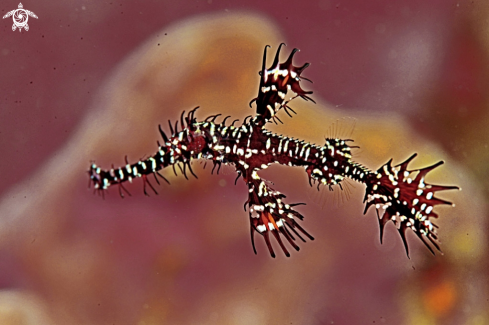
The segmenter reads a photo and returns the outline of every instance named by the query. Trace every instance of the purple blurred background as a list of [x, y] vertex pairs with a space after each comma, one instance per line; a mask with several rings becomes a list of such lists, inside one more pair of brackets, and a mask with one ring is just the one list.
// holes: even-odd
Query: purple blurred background
[[[436, 143], [464, 168], [463, 177], [471, 179], [487, 199], [488, 157], [489, 83], [489, 5], [482, 1], [359, 1], [228, 1], [177, 1], [47, 1], [23, 2], [24, 8], [33, 11], [40, 19], [29, 18], [30, 31], [11, 32], [12, 18], [1, 20], [0, 41], [0, 169], [2, 173], [0, 195], [5, 197], [13, 186], [29, 178], [69, 140], [77, 126], [98, 97], [101, 87], [120, 62], [155, 33], [165, 33], [165, 26], [196, 15], [212, 13], [230, 14], [242, 11], [261, 15], [278, 26], [286, 37], [288, 46], [301, 49], [301, 59], [313, 64], [306, 74], [314, 83], [313, 88], [316, 96], [345, 111], [345, 116], [355, 111], [368, 112], [381, 120], [385, 114], [395, 112], [419, 134]], [[378, 271], [375, 264], [369, 264], [369, 257], [343, 260], [342, 266], [331, 270], [322, 286], [310, 284], [312, 297], [326, 290], [338, 299], [318, 304], [314, 324], [343, 324], [400, 323], [417, 324], [416, 317], [394, 318], [410, 313], [399, 306], [399, 310], [380, 316], [371, 312], [367, 292], [377, 291], [387, 307], [394, 303], [389, 300], [394, 289], [408, 301], [413, 294], [408, 281], [379, 274], [378, 282], [388, 282], [387, 288], [368, 287], [368, 282]], [[146, 237], [145, 249], [162, 246], [160, 235], [144, 225], [163, 222], [171, 230], [163, 235], [176, 237], [185, 232], [185, 221], [165, 221], [153, 211], [167, 209], [184, 215], [161, 200], [145, 211], [137, 201], [144, 199], [139, 195], [130, 201], [111, 203], [110, 217], [99, 224], [98, 234], [115, 233], [128, 241], [117, 250], [108, 248], [101, 263], [114, 268], [127, 266], [137, 279], [130, 286], [136, 300], [114, 302], [113, 295], [131, 275], [109, 280], [112, 295], [101, 289], [100, 300], [110, 305], [106, 310], [115, 313], [135, 303], [144, 305], [145, 281], [137, 269], [131, 269], [139, 240]], [[246, 241], [235, 246], [236, 255], [227, 255], [234, 274], [225, 274], [223, 261], [211, 256], [204, 257], [181, 252], [178, 245], [168, 248], [154, 261], [150, 252], [141, 257], [141, 269], [148, 265], [154, 269], [182, 275], [173, 283], [158, 283], [160, 290], [188, 290], [189, 306], [200, 305], [211, 284], [238, 283], [250, 273], [257, 272], [271, 262], [263, 248], [259, 257], [241, 259], [240, 254], [250, 250]], [[441, 308], [422, 320], [440, 324], [459, 324], [461, 320], [481, 324], [488, 320], [487, 315], [470, 314], [471, 297], [458, 297], [452, 283], [474, 276], [473, 286], [487, 285], [487, 277], [477, 273], [453, 275], [454, 270], [438, 261], [432, 267], [426, 262], [425, 271], [415, 277], [421, 287], [437, 278], [449, 278], [434, 290], [421, 294], [427, 303], [441, 300]], [[51, 283], [38, 279], [6, 245], [0, 261], [0, 285], [2, 289], [27, 288], [40, 293], [46, 301], [57, 295], [48, 289]], [[125, 321], [97, 309], [95, 301], [92, 308], [76, 310], [81, 314], [87, 313], [86, 319], [79, 319], [79, 324], [108, 323], [113, 319]], [[242, 209], [242, 199], [217, 186], [211, 197], [228, 198], [237, 210]], [[78, 229], [82, 235], [94, 232], [81, 214], [68, 227]], [[118, 229], [118, 214], [135, 212], [143, 218], [127, 221]], [[0, 6], [2, 16], [19, 5], [16, 1], [4, 1]], [[479, 271], [487, 268], [487, 254], [472, 268]], [[199, 287], [200, 273], [213, 275], [208, 283]], [[192, 198], [180, 200], [181, 206], [192, 207]], [[164, 189], [169, 201], [178, 199], [170, 193], [175, 189]], [[183, 323], [190, 318], [173, 316], [174, 323]], [[166, 305], [179, 310], [187, 301]], [[210, 211], [215, 212], [220, 202], [208, 203]], [[349, 298], [357, 301], [352, 309], [345, 307]], [[453, 301], [463, 303], [464, 313], [455, 307]], [[90, 198], [82, 197], [79, 211]], [[89, 222], [95, 222], [105, 213], [102, 211]], [[304, 267], [304, 277], [315, 275]], [[355, 250], [360, 244], [352, 244], [346, 249]], [[131, 314], [128, 324], [139, 317]], [[159, 324], [148, 320], [137, 324]], [[286, 268], [292, 259], [279, 264]], [[166, 299], [150, 296], [153, 302]], [[477, 297], [482, 305], [487, 297]], [[249, 265], [250, 261], [258, 261], [259, 265]], [[210, 321], [220, 315], [210, 314]]]
[[[171, 23], [197, 14], [248, 10], [266, 15], [281, 27], [291, 46], [299, 48], [308, 55], [308, 60], [316, 67], [308, 72], [318, 95], [345, 109], [360, 109], [374, 112], [395, 111], [412, 117], [414, 126], [441, 142], [458, 158], [463, 159], [460, 146], [467, 144], [452, 132], [442, 132], [453, 128], [464, 129], [485, 114], [487, 97], [483, 90], [487, 88], [487, 50], [478, 39], [477, 12], [483, 7], [482, 2], [458, 1], [297, 1], [286, 3], [270, 1], [214, 1], [188, 1], [184, 3], [135, 1], [71, 2], [53, 1], [25, 3], [25, 8], [34, 11], [40, 18], [30, 20], [32, 28], [29, 32], [15, 33], [11, 31], [12, 19], [2, 19], [1, 52], [0, 151], [2, 155], [0, 166], [3, 172], [0, 194], [21, 178], [26, 177], [67, 139], [107, 75], [125, 56], [148, 37]], [[17, 2], [11, 1], [3, 4], [0, 10], [1, 15], [17, 7]], [[435, 106], [429, 111], [421, 104], [431, 97]], [[405, 75], [404, 84], [399, 84], [395, 78], [399, 72]], [[405, 60], [419, 61], [414, 66]]]

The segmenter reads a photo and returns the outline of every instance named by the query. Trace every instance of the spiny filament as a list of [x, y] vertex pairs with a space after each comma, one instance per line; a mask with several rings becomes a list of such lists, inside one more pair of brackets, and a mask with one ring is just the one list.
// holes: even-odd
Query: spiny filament
[[425, 182], [426, 174], [443, 163], [443, 161], [422, 169], [408, 170], [408, 165], [416, 154], [397, 166], [391, 167], [391, 160], [375, 172], [353, 161], [351, 151], [356, 146], [350, 146], [351, 139], [327, 138], [324, 145], [317, 145], [270, 132], [265, 127], [268, 122], [282, 121], [276, 115], [282, 108], [290, 116], [289, 111], [295, 113], [289, 105], [290, 101], [298, 97], [315, 102], [309, 96], [313, 92], [303, 90], [300, 84], [303, 71], [309, 64], [297, 67], [292, 64], [293, 56], [298, 50], [294, 48], [285, 62], [279, 63], [280, 44], [270, 69], [265, 67], [267, 47], [264, 52], [258, 95], [251, 103], [256, 102], [256, 116], [245, 118], [243, 124], [234, 126], [237, 120], [226, 126], [227, 116], [219, 124], [217, 120], [221, 114], [211, 115], [201, 122], [195, 118], [196, 107], [185, 116], [185, 110], [174, 124], [169, 121], [169, 136], [159, 125], [159, 131], [163, 141], [154, 155], [131, 164], [126, 160], [125, 166], [103, 170], [93, 162], [88, 172], [95, 190], [102, 194], [112, 185], [117, 185], [121, 198], [126, 193], [130, 195], [122, 184], [137, 178], [143, 178], [143, 191], [147, 195], [150, 190], [157, 194], [148, 177], [151, 173], [159, 185], [159, 178], [170, 183], [159, 171], [171, 166], [176, 176], [178, 170], [188, 179], [189, 174], [197, 178], [191, 166], [192, 161], [199, 159], [212, 161], [218, 173], [222, 164], [234, 166], [238, 174], [236, 181], [241, 177], [248, 187], [248, 199], [245, 203], [249, 211], [251, 239], [255, 254], [254, 232], [263, 237], [271, 256], [276, 257], [270, 237], [273, 237], [286, 256], [290, 256], [288, 245], [298, 251], [297, 238], [303, 242], [315, 239], [297, 222], [303, 220], [303, 216], [294, 207], [303, 203], [290, 204], [285, 202], [285, 195], [271, 188], [257, 173], [275, 163], [295, 167], [302, 167], [306, 172], [310, 186], [314, 182], [332, 189], [334, 184], [340, 187], [346, 177], [366, 185], [364, 214], [371, 206], [375, 206], [379, 222], [381, 242], [385, 224], [391, 220], [397, 227], [408, 254], [408, 248], [405, 233], [410, 228], [434, 254], [426, 239], [438, 250], [436, 227], [429, 219], [439, 217], [432, 209], [437, 205], [452, 203], [435, 197], [435, 192], [459, 188], [455, 186], [432, 185]]

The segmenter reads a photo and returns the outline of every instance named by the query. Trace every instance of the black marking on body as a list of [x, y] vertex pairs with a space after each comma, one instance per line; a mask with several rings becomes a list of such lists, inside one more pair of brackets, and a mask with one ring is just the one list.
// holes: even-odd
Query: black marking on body
[[410, 228], [423, 241], [430, 251], [434, 253], [426, 239], [439, 250], [435, 226], [429, 219], [438, 217], [433, 211], [434, 206], [451, 203], [434, 197], [435, 192], [459, 188], [455, 186], [439, 186], [425, 183], [425, 175], [443, 162], [418, 170], [408, 170], [407, 166], [415, 155], [393, 168], [390, 161], [378, 170], [373, 171], [353, 161], [351, 153], [350, 139], [326, 138], [324, 145], [317, 145], [270, 132], [265, 127], [268, 122], [280, 120], [276, 115], [282, 108], [290, 116], [290, 112], [296, 113], [288, 104], [297, 97], [313, 101], [309, 96], [312, 92], [301, 89], [302, 73], [308, 64], [298, 67], [292, 65], [293, 55], [299, 50], [294, 49], [285, 62], [279, 63], [280, 44], [270, 69], [265, 69], [267, 45], [264, 52], [258, 96], [249, 104], [256, 102], [256, 115], [235, 126], [236, 119], [230, 125], [226, 125], [227, 117], [220, 123], [216, 122], [220, 114], [210, 116], [201, 122], [195, 118], [196, 107], [186, 115], [184, 111], [174, 125], [169, 121], [170, 136], [166, 134], [160, 125], [159, 130], [163, 140], [154, 155], [132, 164], [127, 163], [122, 167], [105, 170], [92, 163], [89, 172], [91, 182], [96, 190], [103, 194], [110, 186], [116, 185], [122, 198], [127, 192], [122, 183], [138, 178], [143, 178], [144, 193], [148, 195], [148, 187], [157, 194], [147, 176], [152, 175], [159, 185], [159, 178], [169, 183], [159, 171], [170, 166], [177, 175], [177, 169], [188, 179], [188, 173], [197, 178], [191, 166], [192, 161], [200, 159], [211, 160], [219, 170], [222, 163], [234, 166], [238, 174], [236, 181], [241, 177], [248, 187], [248, 199], [244, 205], [248, 207], [252, 243], [255, 254], [254, 233], [262, 234], [271, 256], [276, 257], [270, 239], [272, 235], [286, 256], [291, 256], [285, 243], [299, 251], [296, 238], [302, 241], [315, 239], [297, 223], [304, 218], [295, 208], [296, 204], [286, 204], [285, 195], [273, 189], [257, 173], [274, 163], [305, 168], [310, 183], [314, 182], [326, 186], [340, 185], [346, 177], [366, 185], [365, 212], [373, 205], [376, 209], [379, 221], [381, 241], [385, 224], [391, 220], [397, 226], [408, 254], [405, 232]]

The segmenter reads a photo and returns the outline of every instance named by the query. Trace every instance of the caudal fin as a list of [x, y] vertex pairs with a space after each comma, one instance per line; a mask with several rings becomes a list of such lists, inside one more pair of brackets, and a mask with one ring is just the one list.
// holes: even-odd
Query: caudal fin
[[364, 213], [366, 213], [370, 206], [374, 205], [377, 212], [380, 229], [380, 239], [382, 243], [384, 225], [392, 220], [397, 227], [409, 258], [409, 252], [405, 234], [407, 229], [412, 229], [434, 255], [433, 249], [425, 239], [428, 239], [437, 250], [441, 251], [437, 241], [436, 226], [429, 219], [439, 217], [432, 209], [438, 204], [453, 205], [452, 203], [435, 197], [435, 192], [453, 189], [460, 189], [456, 186], [448, 186], [434, 185], [425, 183], [425, 176], [431, 171], [444, 163], [441, 161], [431, 166], [420, 169], [408, 170], [407, 166], [418, 154], [414, 154], [404, 162], [395, 166], [391, 165], [392, 159], [372, 174], [368, 180], [364, 202], [367, 202]]

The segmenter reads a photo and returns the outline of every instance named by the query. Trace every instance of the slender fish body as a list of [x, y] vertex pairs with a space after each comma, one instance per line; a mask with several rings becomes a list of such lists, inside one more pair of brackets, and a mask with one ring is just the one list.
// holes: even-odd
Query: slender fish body
[[252, 243], [255, 254], [254, 235], [255, 231], [263, 237], [271, 255], [276, 257], [269, 237], [273, 236], [286, 256], [291, 256], [282, 238], [295, 250], [299, 250], [295, 237], [303, 241], [315, 239], [297, 223], [304, 218], [294, 207], [300, 204], [286, 204], [285, 195], [271, 188], [267, 182], [259, 176], [258, 172], [275, 163], [294, 167], [304, 167], [310, 183], [327, 186], [332, 189], [335, 184], [341, 187], [342, 180], [349, 178], [366, 185], [365, 202], [365, 212], [372, 206], [376, 208], [380, 229], [381, 242], [385, 224], [391, 220], [397, 227], [408, 254], [408, 247], [405, 234], [409, 228], [419, 237], [432, 253], [435, 253], [429, 243], [439, 250], [435, 225], [430, 220], [439, 216], [432, 209], [437, 205], [452, 203], [435, 197], [436, 192], [459, 188], [455, 186], [444, 186], [428, 184], [425, 180], [426, 174], [443, 163], [443, 161], [422, 169], [409, 170], [408, 165], [416, 153], [399, 165], [392, 166], [390, 161], [374, 171], [353, 161], [351, 151], [351, 139], [328, 138], [323, 145], [317, 145], [270, 132], [265, 127], [268, 122], [281, 121], [276, 114], [282, 109], [290, 116], [290, 112], [295, 113], [289, 105], [290, 101], [298, 97], [315, 102], [309, 96], [312, 92], [301, 89], [302, 73], [309, 64], [297, 67], [292, 64], [293, 57], [298, 50], [294, 48], [286, 61], [279, 63], [280, 44], [271, 67], [265, 69], [267, 46], [264, 52], [258, 96], [249, 103], [256, 102], [256, 116], [245, 119], [241, 125], [226, 125], [227, 116], [220, 124], [216, 122], [219, 114], [198, 122], [195, 116], [196, 108], [185, 115], [185, 110], [174, 126], [169, 122], [170, 136], [159, 127], [163, 141], [154, 155], [134, 163], [115, 168], [103, 170], [93, 162], [88, 173], [94, 188], [102, 193], [113, 185], [117, 186], [122, 197], [126, 191], [122, 183], [142, 177], [146, 195], [148, 186], [156, 193], [147, 176], [152, 175], [159, 184], [158, 177], [168, 182], [159, 171], [170, 166], [175, 170], [176, 165], [187, 179], [187, 171], [196, 177], [191, 167], [191, 161], [198, 159], [206, 159], [214, 162], [214, 167], [226, 164], [234, 166], [238, 174], [248, 186], [248, 199], [245, 204], [248, 208]]

